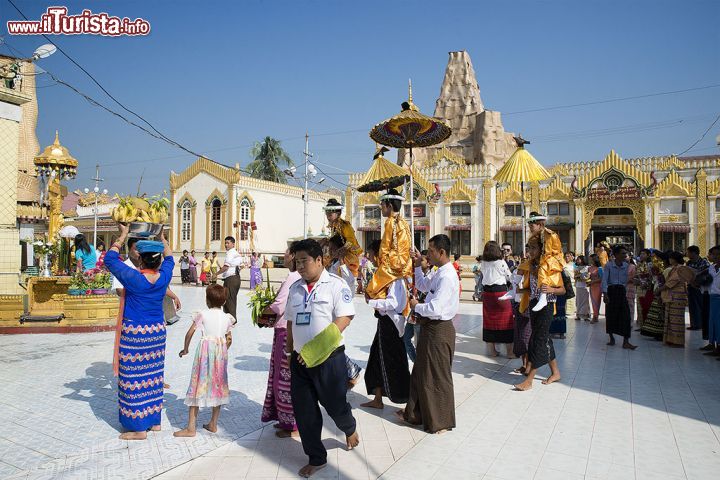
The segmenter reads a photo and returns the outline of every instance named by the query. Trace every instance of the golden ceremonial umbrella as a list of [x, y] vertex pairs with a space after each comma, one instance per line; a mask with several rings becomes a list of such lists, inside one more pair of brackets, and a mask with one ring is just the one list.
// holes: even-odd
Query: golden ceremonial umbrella
[[371, 167], [366, 174], [357, 190], [361, 192], [375, 192], [398, 187], [406, 182], [410, 177], [410, 172], [383, 157], [383, 153], [390, 150], [385, 147], [379, 147], [374, 156], [374, 161]]
[[443, 120], [421, 114], [412, 101], [412, 86], [409, 82], [409, 96], [408, 101], [402, 103], [402, 111], [398, 114], [375, 125], [371, 130], [369, 134], [372, 139], [380, 144], [396, 148], [409, 148], [410, 163], [409, 167], [410, 179], [410, 219], [411, 235], [414, 246], [413, 193], [412, 170], [413, 159], [412, 148], [417, 147], [427, 147], [441, 143], [451, 135], [451, 129]]
[[520, 182], [521, 190], [521, 207], [523, 222], [522, 249], [525, 250], [525, 225], [524, 188], [524, 182], [531, 182], [545, 180], [551, 178], [550, 173], [534, 158], [532, 154], [525, 149], [523, 145], [531, 143], [519, 136], [514, 138], [519, 147], [515, 151], [493, 178], [497, 183], [509, 183]]

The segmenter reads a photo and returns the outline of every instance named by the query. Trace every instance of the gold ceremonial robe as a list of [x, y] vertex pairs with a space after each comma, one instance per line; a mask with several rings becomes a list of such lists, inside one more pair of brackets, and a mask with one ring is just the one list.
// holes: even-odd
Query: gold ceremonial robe
[[377, 269], [366, 288], [366, 292], [370, 298], [377, 299], [386, 297], [387, 289], [391, 282], [397, 279], [405, 279], [413, 275], [413, 263], [410, 255], [410, 251], [412, 246], [410, 229], [408, 223], [397, 213], [396, 213], [386, 219], [384, 232], [381, 240], [380, 251], [377, 256]]
[[562, 249], [562, 245], [559, 236], [552, 230], [545, 228], [542, 233], [543, 237], [543, 252], [540, 261], [540, 266], [538, 272], [538, 286], [547, 285], [551, 287], [559, 287], [563, 285], [562, 277], [562, 273], [565, 263]]
[[359, 255], [363, 252], [356, 238], [354, 229], [349, 222], [341, 218], [336, 221], [330, 225], [331, 235], [337, 234], [343, 237], [345, 241], [344, 248], [346, 252], [343, 258], [343, 262], [350, 270], [353, 276], [357, 277], [359, 270]]

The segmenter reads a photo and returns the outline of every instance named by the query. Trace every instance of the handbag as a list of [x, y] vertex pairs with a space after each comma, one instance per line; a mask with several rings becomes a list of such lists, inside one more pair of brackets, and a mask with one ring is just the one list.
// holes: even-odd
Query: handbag
[[567, 273], [563, 270], [561, 274], [565, 290], [566, 290], [565, 295], [564, 295], [566, 299], [571, 299], [575, 297], [575, 293], [572, 285], [572, 281]]

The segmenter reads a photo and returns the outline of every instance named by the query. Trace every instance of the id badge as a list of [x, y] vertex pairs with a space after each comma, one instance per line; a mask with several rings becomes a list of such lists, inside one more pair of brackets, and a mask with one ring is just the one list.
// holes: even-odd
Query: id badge
[[298, 325], [308, 325], [310, 324], [311, 314], [310, 312], [298, 312], [296, 316], [296, 320], [295, 324]]

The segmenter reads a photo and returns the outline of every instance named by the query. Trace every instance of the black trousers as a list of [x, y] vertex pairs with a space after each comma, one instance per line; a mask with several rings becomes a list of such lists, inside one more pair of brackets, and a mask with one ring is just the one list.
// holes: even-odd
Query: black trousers
[[241, 285], [240, 276], [238, 275], [234, 275], [224, 279], [223, 284], [225, 288], [228, 293], [228, 297], [222, 309], [227, 313], [231, 314], [237, 322], [237, 316], [236, 312], [237, 306], [237, 296]]
[[297, 353], [293, 352], [291, 360], [291, 393], [293, 408], [298, 429], [305, 454], [309, 456], [309, 464], [317, 466], [327, 464], [327, 452], [321, 437], [323, 420], [319, 405], [323, 406], [338, 428], [348, 436], [352, 435], [356, 429], [356, 421], [352, 414], [350, 405], [347, 401], [347, 371], [344, 352], [344, 347], [339, 347], [325, 362], [313, 368], [309, 368], [300, 364], [297, 359]]

